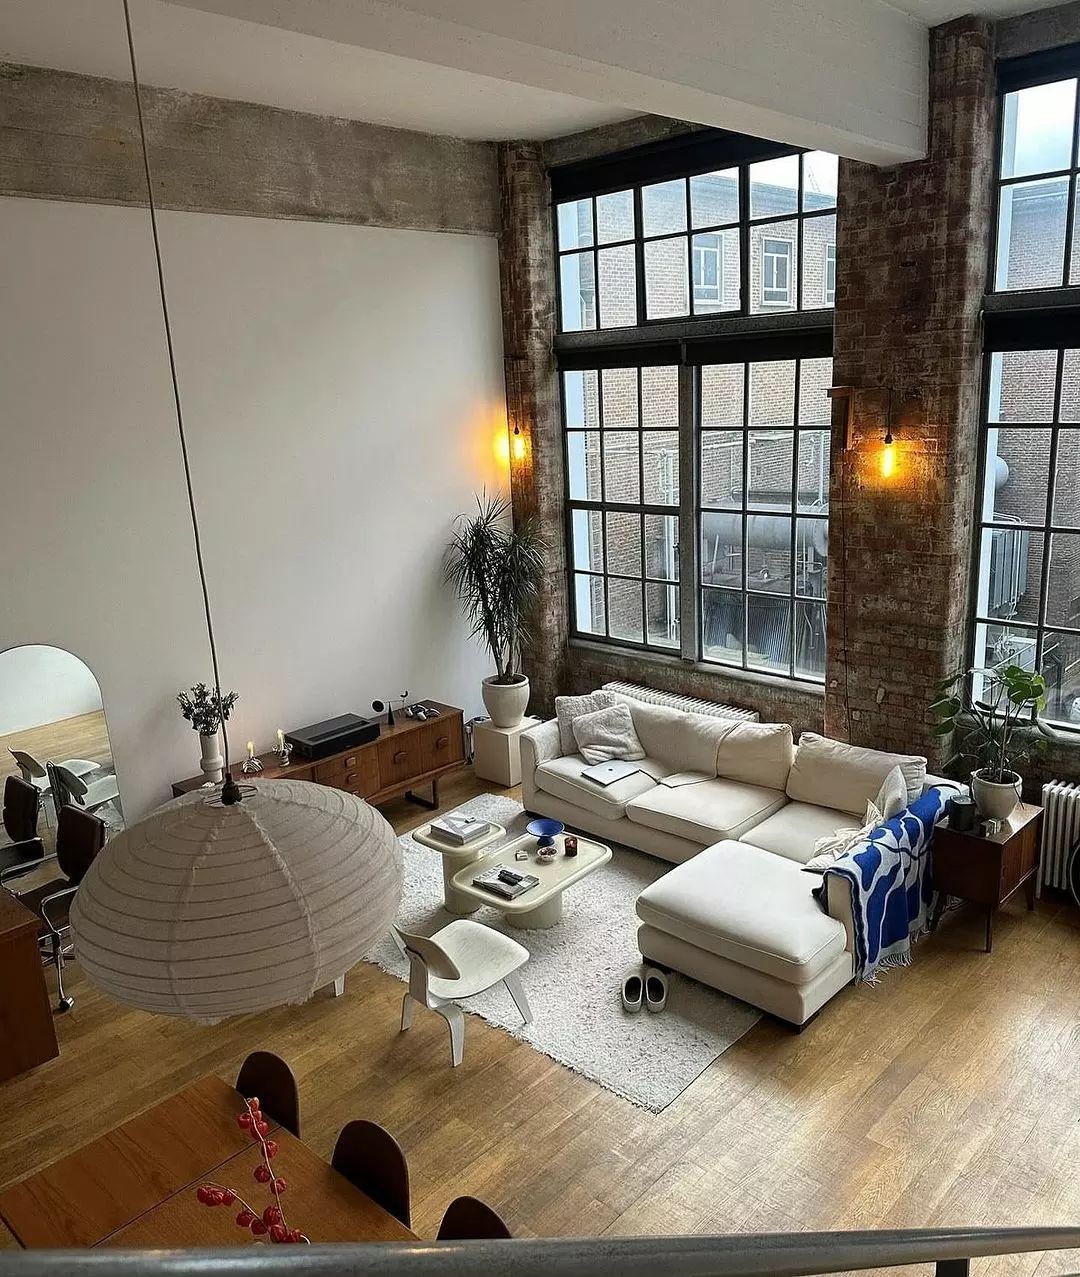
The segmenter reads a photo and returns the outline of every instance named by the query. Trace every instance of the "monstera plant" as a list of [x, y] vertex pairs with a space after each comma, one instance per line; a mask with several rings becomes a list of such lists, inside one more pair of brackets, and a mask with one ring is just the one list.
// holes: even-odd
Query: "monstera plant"
[[964, 759], [976, 764], [970, 775], [974, 800], [982, 815], [1006, 820], [1021, 797], [1022, 779], [1015, 765], [1040, 748], [1043, 742], [1029, 730], [1046, 703], [1046, 682], [1040, 673], [1012, 664], [1003, 667], [962, 670], [935, 685], [935, 700], [929, 708], [938, 721], [932, 730], [936, 736], [947, 736], [956, 732], [961, 745], [953, 760]]

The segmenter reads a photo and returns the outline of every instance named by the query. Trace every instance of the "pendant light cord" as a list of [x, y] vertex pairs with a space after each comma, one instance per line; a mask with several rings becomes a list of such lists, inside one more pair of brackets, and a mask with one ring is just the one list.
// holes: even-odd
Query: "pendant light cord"
[[241, 801], [241, 792], [231, 775], [227, 729], [221, 712], [222, 696], [218, 661], [197, 510], [193, 489], [189, 454], [185, 431], [166, 288], [147, 136], [132, 28], [129, 0], [123, 0], [123, 10], [146, 184], [153, 244], [175, 412], [191, 523], [212, 665], [215, 693], [224, 752], [224, 779], [221, 796], [224, 803], [228, 805]]

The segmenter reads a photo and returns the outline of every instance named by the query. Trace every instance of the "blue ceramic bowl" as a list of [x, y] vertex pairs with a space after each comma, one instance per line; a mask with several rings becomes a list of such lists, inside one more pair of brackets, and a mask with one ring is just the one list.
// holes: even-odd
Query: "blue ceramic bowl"
[[538, 839], [538, 849], [553, 847], [555, 838], [563, 832], [565, 827], [562, 821], [550, 818], [538, 818], [529, 822], [525, 831]]

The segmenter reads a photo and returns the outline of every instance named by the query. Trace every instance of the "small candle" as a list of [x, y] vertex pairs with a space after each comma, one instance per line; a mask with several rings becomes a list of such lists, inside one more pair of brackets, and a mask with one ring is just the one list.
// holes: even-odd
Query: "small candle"
[[254, 745], [253, 741], [248, 741], [247, 744], [248, 755], [249, 759], [253, 759], [255, 755], [254, 750]]
[[284, 746], [284, 735], [283, 730], [279, 728], [277, 731], [278, 748], [279, 752], [283, 750]]

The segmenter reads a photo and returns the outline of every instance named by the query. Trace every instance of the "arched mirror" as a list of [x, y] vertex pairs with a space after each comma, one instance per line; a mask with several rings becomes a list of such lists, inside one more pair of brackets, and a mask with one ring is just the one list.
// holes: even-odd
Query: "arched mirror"
[[100, 688], [93, 672], [79, 657], [63, 649], [45, 645], [26, 645], [0, 651], [0, 784], [11, 774], [20, 776], [37, 789], [39, 795], [38, 834], [51, 844], [58, 806], [68, 802], [98, 814], [113, 834], [123, 827], [123, 813]]

